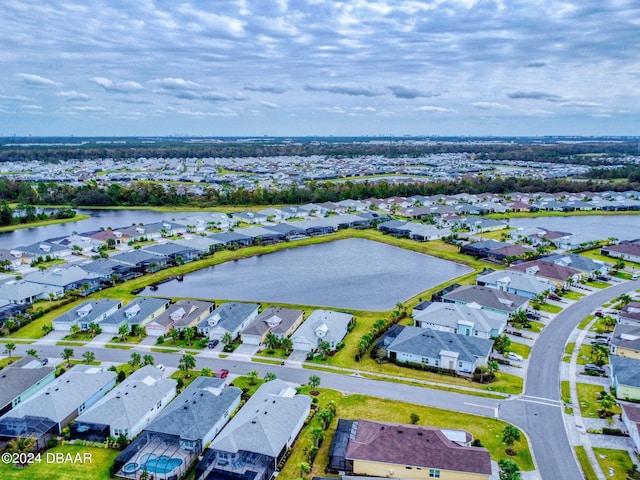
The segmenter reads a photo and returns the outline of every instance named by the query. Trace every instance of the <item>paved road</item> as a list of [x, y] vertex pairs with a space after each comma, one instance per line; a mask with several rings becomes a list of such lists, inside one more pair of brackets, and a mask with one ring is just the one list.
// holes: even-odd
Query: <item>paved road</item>
[[[560, 365], [566, 342], [571, 332], [582, 319], [603, 303], [623, 293], [640, 288], [640, 282], [626, 282], [595, 293], [566, 308], [543, 330], [531, 352], [524, 395], [508, 400], [498, 400], [431, 389], [368, 379], [359, 377], [284, 366], [252, 362], [248, 359], [221, 359], [209, 357], [205, 354], [197, 356], [197, 368], [207, 367], [216, 370], [227, 367], [231, 373], [243, 375], [254, 369], [262, 376], [269, 371], [281, 379], [302, 384], [307, 383], [310, 375], [321, 376], [323, 387], [331, 388], [348, 393], [358, 393], [423, 405], [492, 417], [499, 411], [500, 418], [516, 425], [527, 433], [541, 478], [545, 480], [582, 480], [583, 476], [575, 458], [565, 430], [559, 385], [560, 379]], [[132, 350], [74, 347], [75, 358], [80, 358], [84, 351], [93, 351], [99, 361], [122, 363], [129, 361]], [[156, 363], [177, 368], [180, 355], [153, 352]], [[41, 344], [36, 347], [41, 356], [59, 358], [63, 347]], [[22, 354], [34, 345], [17, 345], [17, 355]]]

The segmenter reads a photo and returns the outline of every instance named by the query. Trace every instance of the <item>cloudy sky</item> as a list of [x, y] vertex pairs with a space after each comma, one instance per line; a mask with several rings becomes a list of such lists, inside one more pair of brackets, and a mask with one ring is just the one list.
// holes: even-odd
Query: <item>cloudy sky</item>
[[640, 0], [191, 0], [4, 0], [0, 22], [0, 135], [159, 135], [182, 134], [210, 136], [249, 135], [640, 135]]

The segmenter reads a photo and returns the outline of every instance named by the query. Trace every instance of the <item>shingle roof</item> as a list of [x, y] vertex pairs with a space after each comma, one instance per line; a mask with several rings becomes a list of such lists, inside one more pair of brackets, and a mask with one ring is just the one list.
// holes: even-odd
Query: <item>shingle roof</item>
[[492, 329], [499, 331], [503, 329], [506, 323], [506, 318], [502, 315], [475, 308], [457, 304], [436, 302], [431, 304], [420, 313], [414, 316], [415, 321], [426, 322], [447, 327], [453, 329], [458, 328], [458, 322], [462, 320], [473, 323], [475, 330], [490, 334]]
[[496, 271], [484, 275], [480, 274], [477, 278], [478, 282], [495, 284], [500, 283], [505, 283], [507, 287], [516, 290], [538, 294], [547, 290], [551, 290], [555, 289], [555, 285], [548, 280], [531, 275], [515, 270], [508, 271]]
[[55, 318], [53, 321], [61, 323], [76, 323], [81, 320], [88, 323], [93, 321], [108, 310], [120, 304], [121, 300], [105, 299], [93, 300], [84, 302], [71, 310]]
[[30, 388], [52, 373], [56, 368], [43, 366], [40, 361], [30, 356], [27, 356], [12, 364], [6, 367], [0, 371], [0, 408], [2, 408]]
[[183, 439], [190, 440], [199, 440], [205, 437], [211, 429], [220, 419], [229, 408], [240, 396], [242, 392], [238, 387], [229, 387], [223, 388], [224, 380], [219, 378], [204, 377], [200, 376], [193, 381], [145, 430], [176, 435]]
[[492, 340], [478, 338], [426, 329], [418, 327], [406, 326], [389, 346], [387, 350], [434, 358], [438, 358], [440, 351], [445, 350], [459, 353], [459, 360], [467, 362], [475, 362], [477, 358], [486, 358], [489, 354], [493, 344]]
[[75, 265], [67, 268], [53, 268], [45, 271], [32, 273], [26, 276], [25, 281], [34, 283], [64, 287], [70, 284], [75, 283], [99, 279], [99, 275], [84, 270], [80, 267]]
[[580, 273], [578, 270], [572, 268], [566, 267], [552, 263], [536, 260], [532, 261], [510, 266], [509, 270], [521, 271], [526, 273], [528, 269], [535, 271], [535, 275], [564, 282], [569, 278]]
[[166, 242], [166, 243], [151, 245], [143, 248], [144, 251], [154, 253], [152, 254], [167, 256], [172, 255], [189, 254], [193, 254], [197, 253], [197, 250], [191, 247], [186, 246], [182, 245], [172, 242]]
[[507, 312], [512, 312], [519, 309], [529, 301], [527, 297], [496, 289], [483, 286], [473, 285], [463, 285], [458, 288], [444, 295], [442, 300], [448, 300], [468, 304], [477, 304], [484, 307]]
[[285, 335], [291, 327], [300, 317], [304, 312], [301, 310], [291, 309], [280, 307], [268, 307], [256, 317], [256, 319], [241, 333], [244, 335], [255, 335], [262, 336], [270, 327], [268, 322], [278, 322], [275, 326], [271, 328], [271, 333], [278, 335]]
[[143, 263], [154, 263], [163, 261], [167, 258], [163, 255], [154, 254], [146, 251], [138, 250], [132, 250], [127, 252], [117, 254], [110, 257], [114, 261], [126, 264], [133, 265], [137, 265]]
[[233, 332], [255, 311], [259, 308], [259, 304], [234, 302], [228, 302], [221, 305], [217, 308], [197, 326], [212, 327], [219, 327], [224, 329], [229, 332]]
[[634, 387], [640, 387], [640, 360], [632, 358], [614, 355], [610, 355], [609, 360], [612, 372], [612, 377], [616, 376], [617, 384]]
[[124, 322], [132, 324], [138, 324], [148, 317], [152, 313], [159, 309], [164, 305], [168, 304], [169, 300], [160, 298], [138, 297], [128, 304], [115, 312], [99, 323], [104, 324], [111, 324], [118, 325]]
[[364, 420], [358, 420], [355, 438], [350, 439], [345, 458], [384, 463], [488, 475], [491, 475], [491, 461], [489, 452], [485, 448], [462, 446], [448, 439], [441, 430], [433, 427], [387, 423]]
[[277, 379], [266, 383], [261, 386], [213, 441], [210, 448], [234, 453], [240, 451], [252, 452], [277, 457], [292, 436], [296, 433], [294, 430], [308, 414], [311, 402], [311, 398], [305, 395], [297, 395], [292, 387], [281, 380]]

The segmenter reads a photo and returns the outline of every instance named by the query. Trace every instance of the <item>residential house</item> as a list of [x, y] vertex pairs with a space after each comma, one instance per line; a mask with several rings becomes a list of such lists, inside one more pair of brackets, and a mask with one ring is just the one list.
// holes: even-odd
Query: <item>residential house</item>
[[213, 441], [201, 461], [196, 465], [195, 480], [206, 480], [239, 478], [246, 480], [268, 480], [275, 474], [278, 465], [294, 442], [310, 412], [311, 398], [305, 395], [297, 394], [294, 388], [282, 380], [277, 379], [263, 384], [251, 397]]
[[262, 210], [258, 212], [258, 213], [267, 217], [268, 222], [279, 222], [286, 218], [289, 218], [289, 216], [284, 216], [282, 211], [277, 208], [270, 207]]
[[481, 366], [486, 366], [493, 344], [492, 340], [445, 332], [418, 327], [405, 326], [387, 347], [388, 358], [397, 363], [401, 364], [406, 362], [414, 364], [453, 370], [460, 373], [471, 373]]
[[152, 253], [148, 251], [138, 250], [132, 250], [127, 252], [117, 254], [110, 257], [111, 260], [115, 261], [128, 266], [134, 267], [139, 271], [143, 273], [149, 273], [154, 272], [166, 267], [168, 259], [166, 256]]
[[640, 239], [629, 241], [621, 241], [619, 244], [602, 247], [600, 251], [602, 255], [606, 255], [611, 257], [638, 263], [640, 263]]
[[38, 284], [61, 288], [66, 292], [72, 290], [78, 290], [85, 295], [97, 290], [101, 287], [101, 276], [84, 270], [78, 266], [74, 265], [66, 268], [53, 268], [43, 271], [33, 272], [25, 277], [25, 282]]
[[541, 294], [548, 292], [554, 291], [556, 287], [555, 283], [543, 278], [538, 278], [523, 272], [513, 270], [507, 271], [494, 271], [487, 273], [480, 273], [477, 277], [476, 281], [477, 285], [484, 286], [512, 293], [532, 299]]
[[11, 253], [21, 254], [23, 256], [28, 256], [32, 258], [40, 257], [45, 258], [48, 256], [53, 259], [70, 256], [72, 252], [70, 247], [63, 246], [47, 241], [36, 243], [29, 245], [16, 247], [11, 250]]
[[226, 333], [230, 334], [233, 339], [237, 338], [241, 331], [245, 329], [257, 316], [260, 305], [251, 303], [228, 302], [219, 306], [209, 315], [205, 318], [201, 320], [197, 327], [200, 334], [207, 336], [211, 339], [215, 339], [221, 341]]
[[148, 226], [140, 225], [135, 225], [116, 229], [115, 232], [120, 233], [124, 241], [131, 242], [136, 242], [156, 240], [162, 237], [160, 230]]
[[216, 240], [206, 237], [198, 236], [186, 235], [182, 238], [174, 241], [174, 243], [180, 245], [194, 249], [198, 251], [202, 255], [210, 254], [220, 247], [224, 247], [222, 243]]
[[42, 361], [31, 356], [26, 356], [2, 369], [0, 377], [0, 416], [4, 415], [13, 408], [26, 401], [55, 379], [55, 368], [42, 365]]
[[239, 222], [251, 224], [265, 224], [268, 220], [268, 216], [260, 213], [251, 211], [243, 211], [241, 212], [235, 212], [231, 214], [231, 218], [235, 221], [239, 223]]
[[110, 283], [115, 279], [122, 281], [131, 279], [136, 277], [142, 275], [142, 270], [134, 266], [128, 265], [106, 258], [100, 258], [81, 265], [79, 266], [86, 272], [98, 275], [102, 283]]
[[71, 425], [71, 438], [100, 442], [104, 442], [109, 436], [117, 438], [122, 435], [129, 439], [134, 438], [153, 421], [173, 398], [176, 393], [177, 382], [172, 379], [163, 379], [163, 372], [152, 365], [147, 365], [135, 371], [106, 395], [90, 408], [86, 409]]
[[168, 237], [182, 235], [187, 233], [187, 228], [186, 223], [178, 223], [171, 221], [162, 221], [145, 225], [146, 228], [159, 232], [161, 237]]
[[618, 323], [615, 327], [609, 342], [609, 347], [612, 354], [631, 358], [640, 359], [640, 322], [633, 322], [631, 323]]
[[123, 234], [118, 231], [114, 231], [110, 229], [106, 229], [101, 231], [89, 234], [88, 237], [94, 241], [94, 245], [96, 242], [98, 247], [101, 244], [108, 244], [111, 239], [114, 246], [116, 246], [126, 242], [128, 238], [123, 239]]
[[573, 283], [579, 282], [581, 275], [580, 271], [570, 267], [566, 267], [552, 263], [535, 260], [511, 265], [507, 271], [516, 271], [523, 272], [541, 279], [545, 279], [554, 283], [557, 288], [564, 288], [568, 287]]
[[640, 302], [634, 301], [624, 306], [618, 313], [618, 318], [620, 323], [628, 324], [633, 325], [640, 325]]
[[209, 235], [207, 238], [211, 239], [217, 242], [223, 248], [236, 248], [246, 246], [250, 246], [254, 240], [251, 237], [234, 232], [228, 231], [230, 232], [217, 233]]
[[173, 328], [180, 330], [196, 326], [212, 312], [215, 306], [214, 302], [208, 302], [196, 300], [179, 300], [174, 304], [170, 305], [167, 309], [143, 325], [146, 329], [147, 335], [154, 336], [159, 336], [167, 334]]
[[622, 411], [620, 417], [623, 424], [623, 433], [628, 434], [636, 454], [640, 452], [640, 406], [633, 403], [619, 402]]
[[429, 304], [425, 309], [414, 313], [414, 326], [475, 337], [488, 339], [502, 334], [506, 326], [507, 320], [505, 316], [490, 311], [461, 304], [443, 303], [437, 302]]
[[0, 440], [9, 440], [18, 436], [36, 438], [35, 450], [44, 449], [48, 440], [57, 435], [77, 416], [93, 405], [109, 391], [116, 384], [116, 373], [100, 367], [85, 365], [77, 365], [50, 383], [38, 393], [26, 401], [16, 406], [0, 419]]
[[306, 236], [305, 229], [301, 228], [296, 224], [299, 222], [294, 222], [290, 224], [286, 223], [280, 223], [272, 225], [265, 227], [267, 229], [275, 232], [281, 235], [286, 239], [292, 240]]
[[330, 449], [328, 469], [333, 472], [375, 478], [395, 478], [417, 480], [428, 478], [457, 479], [490, 479], [492, 471], [490, 454], [485, 448], [469, 446], [473, 437], [467, 431], [443, 429], [434, 427], [363, 420], [353, 420], [339, 419]]
[[100, 322], [100, 327], [104, 333], [108, 333], [117, 334], [122, 325], [127, 325], [128, 331], [133, 333], [136, 326], [143, 326], [158, 316], [167, 309], [170, 303], [168, 299], [144, 297], [137, 297], [131, 302], [113, 313]]
[[[202, 453], [205, 447], [219, 433], [239, 404], [242, 392], [239, 388], [226, 386], [223, 379], [199, 376], [159, 414], [115, 460], [113, 470], [117, 478], [138, 479], [144, 470], [147, 463], [160, 456], [171, 459], [171, 470], [165, 469], [163, 478], [181, 478], [190, 466]], [[150, 462], [149, 472], [153, 468]]]
[[278, 307], [268, 307], [256, 317], [254, 321], [241, 332], [242, 343], [254, 345], [260, 345], [264, 343], [267, 335], [270, 333], [280, 338], [286, 337], [292, 334], [298, 327], [302, 323], [304, 312], [301, 310]]
[[51, 242], [66, 248], [71, 249], [72, 254], [76, 253], [83, 254], [87, 254], [96, 248], [100, 246], [101, 242], [94, 241], [89, 237], [76, 234], [73, 234], [68, 236], [52, 240]]
[[22, 254], [18, 252], [13, 252], [8, 249], [0, 248], [0, 265], [5, 265], [9, 269], [14, 270], [18, 268], [22, 263]]
[[640, 359], [622, 356], [610, 355], [609, 358], [611, 373], [611, 386], [616, 392], [616, 397], [623, 400], [640, 401]]
[[529, 304], [529, 298], [505, 291], [477, 285], [462, 285], [456, 289], [442, 296], [442, 301], [446, 303], [453, 303], [478, 308], [502, 315], [508, 316], [520, 310], [526, 310]]
[[55, 286], [31, 283], [24, 281], [15, 281], [13, 282], [0, 285], [0, 299], [5, 300], [10, 303], [15, 304], [30, 304], [38, 300], [48, 300], [60, 298], [64, 295], [64, 288]]
[[284, 235], [270, 228], [253, 226], [255, 227], [250, 227], [241, 229], [237, 229], [234, 233], [245, 236], [250, 238], [252, 243], [261, 245], [264, 244], [271, 244], [281, 242], [285, 239]]
[[549, 255], [538, 259], [541, 261], [554, 263], [563, 266], [573, 268], [580, 271], [585, 278], [594, 278], [598, 275], [604, 275], [608, 273], [611, 265], [602, 261], [596, 260], [577, 254], [566, 253], [562, 254]]
[[79, 305], [65, 313], [55, 318], [52, 322], [54, 330], [59, 331], [70, 331], [73, 325], [78, 325], [81, 331], [88, 331], [90, 323], [99, 323], [117, 311], [121, 306], [121, 300], [105, 299], [93, 300], [87, 301]]
[[314, 310], [291, 337], [294, 350], [298, 350], [307, 352], [311, 352], [318, 348], [320, 342], [329, 342], [331, 349], [335, 349], [337, 344], [342, 341], [348, 332], [348, 328], [353, 319], [351, 314], [326, 310]]
[[153, 254], [162, 256], [167, 258], [169, 263], [176, 265], [198, 259], [200, 257], [200, 253], [197, 249], [173, 242], [167, 242], [144, 247], [142, 250]]

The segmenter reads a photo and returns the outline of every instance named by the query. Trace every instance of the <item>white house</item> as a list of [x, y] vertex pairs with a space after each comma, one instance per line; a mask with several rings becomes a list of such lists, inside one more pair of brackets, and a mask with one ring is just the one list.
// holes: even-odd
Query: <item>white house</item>
[[349, 325], [354, 317], [350, 314], [326, 310], [315, 310], [291, 337], [294, 350], [298, 350], [308, 352], [314, 351], [318, 346], [321, 341], [328, 342], [333, 350], [337, 344], [343, 340], [347, 333]]

